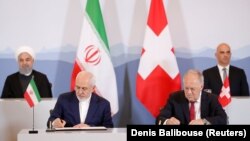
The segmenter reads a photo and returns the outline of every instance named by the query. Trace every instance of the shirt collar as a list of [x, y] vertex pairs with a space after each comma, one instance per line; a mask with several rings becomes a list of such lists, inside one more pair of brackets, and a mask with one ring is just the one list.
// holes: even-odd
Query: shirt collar
[[225, 69], [229, 70], [229, 66], [231, 65], [226, 65], [228, 66], [224, 67], [218, 64], [217, 67], [218, 67], [220, 71], [224, 68], [227, 68]]
[[88, 98], [84, 99], [79, 99], [78, 97], [79, 102], [84, 103], [90, 103], [90, 101], [92, 94], [90, 94], [90, 96]]
[[200, 103], [201, 99], [201, 96], [202, 90], [199, 95], [199, 97], [196, 102], [196, 103]]

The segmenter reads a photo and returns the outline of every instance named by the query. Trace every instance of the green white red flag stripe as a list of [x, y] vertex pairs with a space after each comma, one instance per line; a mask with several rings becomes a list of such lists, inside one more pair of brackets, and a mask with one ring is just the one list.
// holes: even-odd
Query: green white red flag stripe
[[75, 86], [75, 80], [76, 76], [81, 70], [85, 70], [93, 73], [96, 79], [96, 93], [109, 101], [111, 105], [111, 110], [112, 114], [117, 113], [119, 108], [118, 103], [118, 99], [116, 79], [114, 68], [110, 57], [109, 46], [107, 38], [102, 14], [99, 2], [99, 0], [88, 0], [86, 6], [84, 14], [82, 29], [81, 34], [80, 41], [77, 52], [73, 70], [71, 80], [71, 90], [73, 90]]
[[30, 82], [31, 83], [29, 83], [27, 88], [24, 94], [24, 97], [28, 103], [30, 107], [33, 107], [41, 101], [41, 98], [38, 90], [34, 80], [32, 78]]

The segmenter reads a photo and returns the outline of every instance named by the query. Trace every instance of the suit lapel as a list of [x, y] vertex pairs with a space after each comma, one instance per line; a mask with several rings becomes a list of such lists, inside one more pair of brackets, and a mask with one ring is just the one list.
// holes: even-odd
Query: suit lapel
[[232, 79], [236, 78], [233, 76], [238, 75], [236, 73], [238, 72], [234, 71], [234, 68], [230, 66], [229, 67], [229, 75], [230, 73], [229, 78], [229, 84], [231, 89], [232, 87], [232, 83], [235, 81], [231, 80]]
[[73, 95], [72, 93], [72, 97], [74, 101], [73, 103], [72, 101], [72, 106], [73, 114], [76, 115], [76, 123], [80, 123], [81, 122], [80, 119], [80, 113], [79, 104], [79, 100], [77, 98], [75, 92]]
[[93, 92], [91, 98], [90, 102], [89, 107], [85, 121], [87, 123], [92, 120], [92, 119], [94, 116], [96, 110], [98, 106], [97, 107], [96, 101], [97, 103], [97, 98]]
[[206, 95], [207, 97], [206, 93], [202, 92], [201, 97], [201, 102], [200, 107], [201, 105], [200, 109], [201, 107], [201, 111], [200, 115], [201, 113], [201, 118], [206, 117], [206, 115], [205, 114], [209, 111], [205, 110], [209, 108], [206, 107], [208, 106], [206, 98]]
[[220, 83], [221, 87], [223, 84], [220, 74], [220, 71], [217, 65], [214, 70], [215, 72], [214, 71], [215, 76], [214, 79], [215, 81]]
[[15, 94], [20, 96], [17, 97], [24, 97], [23, 94], [24, 94], [24, 90], [23, 90], [21, 85], [21, 81], [19, 77], [19, 73], [17, 72], [15, 76], [16, 78], [12, 80], [15, 82], [13, 82], [16, 86], [16, 90], [14, 91], [18, 93]]
[[186, 99], [185, 101], [182, 106], [182, 108], [184, 113], [184, 117], [186, 120], [188, 124], [190, 120], [189, 115], [190, 115], [189, 110], [189, 103]]
[[182, 98], [181, 96], [181, 101], [184, 101], [182, 103], [182, 107], [181, 107], [184, 114], [184, 117], [183, 117], [186, 122], [189, 123], [189, 119], [190, 121], [189, 116], [189, 101], [185, 98], [185, 94], [183, 90], [183, 93], [181, 94]]

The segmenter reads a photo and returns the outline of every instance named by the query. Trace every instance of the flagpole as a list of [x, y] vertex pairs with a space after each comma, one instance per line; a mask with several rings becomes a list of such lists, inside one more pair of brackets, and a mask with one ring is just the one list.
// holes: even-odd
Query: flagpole
[[34, 131], [34, 107], [32, 108], [33, 114], [33, 119], [32, 128]]
[[34, 119], [35, 119], [34, 112], [34, 105], [32, 108], [33, 114], [32, 119], [33, 117], [32, 126], [32, 130], [29, 131], [29, 134], [37, 134], [39, 132], [36, 130], [34, 130], [34, 122], [35, 124]]

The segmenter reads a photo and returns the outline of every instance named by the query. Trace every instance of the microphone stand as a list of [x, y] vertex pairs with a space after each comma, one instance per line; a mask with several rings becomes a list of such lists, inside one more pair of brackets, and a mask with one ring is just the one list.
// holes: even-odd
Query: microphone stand
[[33, 117], [32, 130], [29, 131], [29, 134], [37, 134], [38, 132], [38, 130], [34, 130], [34, 105], [32, 109], [33, 113]]

